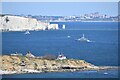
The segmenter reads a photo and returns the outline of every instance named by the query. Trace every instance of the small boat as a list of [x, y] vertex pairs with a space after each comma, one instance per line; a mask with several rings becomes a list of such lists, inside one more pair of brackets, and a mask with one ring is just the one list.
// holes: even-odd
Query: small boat
[[27, 31], [23, 34], [27, 34], [26, 35], [31, 33], [28, 31]]
[[86, 38], [85, 37], [83, 33], [83, 36], [81, 38], [77, 39], [78, 41], [85, 42], [90, 42], [90, 40]]
[[67, 38], [70, 38], [72, 36], [67, 36]]
[[104, 75], [107, 75], [109, 73], [105, 72]]

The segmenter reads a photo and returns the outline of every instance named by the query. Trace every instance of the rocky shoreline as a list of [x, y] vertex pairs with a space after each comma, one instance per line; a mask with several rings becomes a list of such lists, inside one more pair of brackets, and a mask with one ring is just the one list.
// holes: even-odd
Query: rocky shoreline
[[38, 58], [34, 58], [23, 56], [16, 56], [6, 55], [2, 55], [4, 56], [0, 56], [1, 61], [0, 64], [3, 64], [0, 66], [1, 68], [0, 72], [1, 76], [3, 74], [14, 74], [29, 73], [34, 73], [49, 72], [72, 72], [76, 71], [91, 70], [98, 70], [96, 71], [102, 70], [117, 69], [119, 68], [116, 66], [96, 66], [83, 60], [72, 59], [58, 60], [55, 59], [55, 60], [42, 59]]

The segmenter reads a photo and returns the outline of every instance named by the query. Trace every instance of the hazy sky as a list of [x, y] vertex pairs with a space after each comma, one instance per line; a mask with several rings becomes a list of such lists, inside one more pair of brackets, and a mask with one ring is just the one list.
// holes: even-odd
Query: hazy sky
[[2, 0], [5, 2], [119, 2], [119, 0]]
[[75, 2], [77, 3], [73, 2], [5, 2], [3, 3], [2, 4], [2, 12], [5, 14], [16, 14], [14, 15], [22, 14], [29, 15], [27, 14], [36, 15], [44, 15], [57, 16], [55, 15], [63, 16], [78, 15], [87, 13], [100, 12], [101, 14], [116, 15], [118, 14], [118, 3], [116, 2]]

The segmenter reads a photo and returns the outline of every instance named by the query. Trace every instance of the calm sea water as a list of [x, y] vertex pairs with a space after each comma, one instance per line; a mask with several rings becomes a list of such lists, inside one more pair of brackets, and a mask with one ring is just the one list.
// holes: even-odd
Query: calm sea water
[[[7, 75], [3, 75], [3, 78], [118, 78], [118, 71], [116, 70], [111, 70], [107, 71], [98, 71], [100, 72], [94, 71], [84, 71], [70, 72], [58, 72], [46, 73], [32, 74], [19, 74]], [[104, 74], [104, 73], [108, 73], [109, 74]]]
[[[106, 22], [102, 23], [97, 22], [91, 23], [71, 22], [66, 22], [68, 23], [58, 23], [61, 28], [63, 24], [67, 25], [66, 26], [66, 30], [61, 30], [53, 31], [55, 30], [49, 31], [30, 31], [31, 34], [29, 35], [24, 35], [24, 32], [3, 32], [2, 36], [3, 42], [2, 42], [3, 47], [2, 52], [4, 54], [8, 54], [16, 52], [22, 53], [25, 55], [27, 51], [31, 51], [35, 56], [42, 56], [46, 54], [52, 54], [57, 56], [60, 53], [58, 52], [63, 52], [66, 57], [69, 58], [82, 59], [86, 60], [86, 61], [96, 65], [111, 66], [116, 66], [118, 63], [118, 33], [117, 28], [118, 30], [118, 24], [116, 23], [109, 23], [111, 22], [105, 23]], [[44, 74], [47, 77], [53, 77], [53, 75], [56, 75], [56, 77], [67, 77], [70, 75], [75, 74], [75, 76], [70, 76], [72, 77], [112, 77], [116, 77], [117, 75], [116, 70], [113, 70], [112, 73], [116, 73], [113, 76], [109, 75], [105, 76], [102, 72], [88, 73], [76, 72], [70, 73], [72, 72], [58, 73], [41, 73], [40, 75], [38, 74], [32, 74], [33, 77], [38, 77], [37, 75], [40, 77], [45, 77]], [[74, 40], [79, 38], [83, 35], [81, 34], [85, 34], [85, 37], [94, 42], [88, 43], [84, 43]], [[8, 75], [4, 77], [25, 77], [25, 75], [20, 74], [22, 75]], [[31, 74], [26, 74], [26, 76], [30, 77], [31, 76]], [[71, 38], [67, 38], [67, 36], [71, 36]], [[88, 75], [88, 74], [92, 74], [89, 76]], [[83, 75], [78, 75], [81, 74]]]

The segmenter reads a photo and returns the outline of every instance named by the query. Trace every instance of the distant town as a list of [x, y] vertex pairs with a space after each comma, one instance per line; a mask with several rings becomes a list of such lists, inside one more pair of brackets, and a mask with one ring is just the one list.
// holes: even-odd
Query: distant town
[[[35, 16], [31, 15], [26, 15], [20, 14], [22, 15], [5, 14], [1, 14], [0, 17], [0, 25], [3, 27], [0, 27], [0, 31], [27, 31], [27, 30], [29, 31], [36, 30], [34, 31], [38, 30], [36, 31], [41, 30], [56, 30], [61, 29], [57, 23], [50, 23], [53, 22], [119, 22], [120, 20], [120, 15], [116, 16], [110, 16], [106, 14], [101, 14], [98, 12], [94, 12], [96, 13], [85, 14], [77, 16], [50, 16], [34, 15]], [[64, 23], [62, 29], [65, 29], [65, 26]]]
[[76, 16], [77, 15], [69, 16], [49, 16], [35, 15], [37, 16], [29, 15], [23, 15], [25, 14], [18, 15], [16, 16], [27, 17], [34, 18], [41, 21], [46, 22], [88, 22], [86, 21], [90, 22], [92, 21], [92, 22], [96, 21], [94, 22], [101, 22], [102, 21], [107, 22], [108, 21], [113, 22], [117, 22], [118, 21], [118, 17], [120, 16], [116, 15], [118, 16], [112, 16], [105, 14], [101, 14], [98, 12], [94, 12], [96, 13], [92, 13], [80, 15]]

